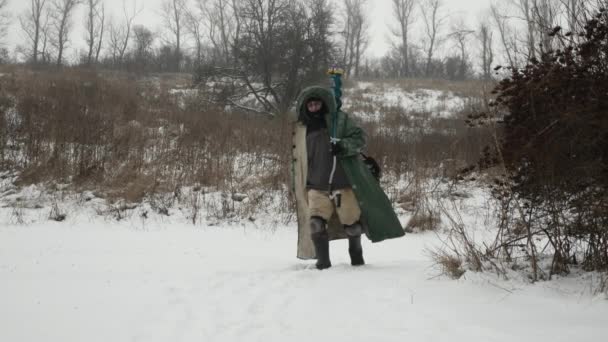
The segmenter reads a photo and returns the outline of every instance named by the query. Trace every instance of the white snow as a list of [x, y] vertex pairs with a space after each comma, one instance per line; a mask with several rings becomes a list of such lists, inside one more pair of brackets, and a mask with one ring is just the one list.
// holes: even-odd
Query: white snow
[[414, 92], [405, 92], [399, 88], [387, 88], [380, 94], [363, 94], [365, 99], [372, 102], [379, 103], [389, 106], [399, 106], [410, 111], [421, 112], [427, 112], [439, 117], [450, 117], [464, 106], [464, 99], [460, 97], [456, 97], [450, 92], [445, 93], [440, 91], [427, 89], [420, 89]]
[[295, 259], [296, 233], [294, 224], [274, 223], [271, 216], [258, 222], [231, 223], [213, 227], [204, 224], [192, 225], [175, 213], [172, 217], [153, 216], [145, 220], [136, 214], [118, 222], [82, 209], [79, 214], [70, 212], [65, 222], [46, 221], [42, 213], [28, 225], [10, 224], [11, 208], [0, 209], [0, 341], [114, 341], [483, 341], [597, 341], [608, 335], [608, 301], [591, 293], [588, 283], [574, 277], [533, 284], [515, 278], [503, 280], [491, 274], [467, 273], [458, 281], [443, 277], [428, 256], [427, 248], [436, 246], [439, 241], [434, 233], [410, 234], [403, 238], [374, 244], [363, 241], [367, 265], [357, 268], [349, 266], [346, 241], [331, 242], [332, 268], [322, 271], [312, 268], [313, 262]]
[[198, 95], [198, 89], [194, 88], [175, 88], [173, 89], [169, 89], [168, 93], [174, 95], [189, 96], [194, 96]]
[[[345, 98], [348, 98], [344, 105], [346, 111], [352, 110], [354, 114], [364, 117], [375, 116], [382, 113], [377, 112], [381, 106], [390, 107], [399, 107], [410, 113], [429, 113], [431, 116], [439, 118], [450, 118], [464, 108], [467, 99], [456, 95], [449, 91], [444, 91], [420, 88], [415, 90], [406, 90], [396, 85], [386, 84], [379, 82], [357, 82], [353, 88], [349, 89], [345, 89]], [[375, 112], [364, 112], [354, 109], [362, 105], [374, 108]], [[359, 95], [361, 99], [357, 99]]]
[[[409, 234], [403, 238], [372, 244], [364, 240], [365, 267], [350, 267], [346, 241], [331, 242], [332, 268], [320, 272], [313, 268], [314, 261], [296, 260], [296, 229], [293, 214], [287, 213], [286, 191], [269, 191], [255, 187], [260, 165], [250, 160], [264, 159], [265, 169], [275, 166], [273, 160], [256, 154], [244, 154], [232, 160], [235, 181], [228, 190], [184, 188], [181, 202], [158, 195], [158, 203], [175, 203], [166, 209], [170, 217], [155, 213], [149, 198], [144, 204], [118, 202], [111, 205], [91, 191], [73, 195], [59, 183], [51, 195], [42, 186], [14, 187], [15, 173], [0, 173], [0, 342], [43, 341], [73, 342], [170, 341], [356, 342], [360, 341], [537, 342], [603, 341], [608, 335], [608, 295], [595, 293], [593, 273], [574, 273], [570, 276], [532, 284], [520, 273], [511, 272], [508, 280], [491, 273], [466, 272], [458, 281], [443, 276], [428, 253], [446, 239], [446, 231]], [[448, 93], [422, 89], [411, 92], [360, 82], [355, 90], [372, 111], [381, 103], [443, 117], [451, 114], [466, 100]], [[494, 213], [486, 191], [475, 187], [463, 189], [470, 197], [444, 202], [446, 212], [458, 210], [460, 220], [476, 242], [491, 240], [495, 233]], [[402, 223], [406, 224], [412, 213], [403, 202], [396, 207]], [[68, 215], [63, 223], [48, 220], [53, 208]], [[409, 186], [398, 183], [390, 197], [397, 201]], [[194, 91], [171, 90], [176, 96], [185, 97]], [[442, 196], [427, 194], [435, 206]], [[440, 189], [440, 186], [425, 185], [424, 189]], [[443, 213], [443, 228], [450, 226]]]

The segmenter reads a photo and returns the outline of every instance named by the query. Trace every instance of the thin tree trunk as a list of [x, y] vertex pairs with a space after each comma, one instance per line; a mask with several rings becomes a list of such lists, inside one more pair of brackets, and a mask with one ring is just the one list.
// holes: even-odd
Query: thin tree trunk
[[98, 44], [95, 55], [95, 63], [98, 64], [99, 62], [99, 57], [102, 46], [104, 36], [105, 26], [105, 6], [102, 2], [101, 10], [100, 25], [100, 34]]

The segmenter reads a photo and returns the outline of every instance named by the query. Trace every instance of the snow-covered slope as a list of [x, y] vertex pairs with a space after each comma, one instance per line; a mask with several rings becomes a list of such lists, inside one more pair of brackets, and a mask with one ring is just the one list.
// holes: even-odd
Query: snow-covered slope
[[365, 242], [364, 248], [367, 266], [356, 268], [349, 266], [345, 241], [332, 242], [331, 249], [334, 268], [320, 272], [312, 268], [312, 262], [295, 259], [296, 234], [294, 225], [256, 227], [251, 223], [219, 227], [196, 226], [153, 219], [142, 225], [137, 218], [117, 223], [92, 217], [61, 223], [43, 221], [24, 226], [0, 225], [0, 341], [114, 341], [467, 341], [599, 341], [608, 335], [608, 301], [589, 294], [588, 285], [574, 280], [543, 282], [532, 285], [517, 280], [505, 281], [488, 274], [467, 273], [457, 282], [441, 276], [424, 250], [438, 243], [434, 233], [410, 234], [401, 239], [372, 244]]
[[349, 111], [358, 116], [369, 119], [381, 116], [382, 112], [382, 107], [398, 107], [408, 113], [427, 113], [430, 117], [437, 118], [448, 118], [453, 116], [464, 108], [467, 100], [467, 98], [457, 95], [450, 91], [445, 91], [425, 88], [405, 89], [396, 84], [377, 82], [357, 82], [356, 86], [345, 89], [345, 97], [347, 100], [344, 105], [345, 110]]

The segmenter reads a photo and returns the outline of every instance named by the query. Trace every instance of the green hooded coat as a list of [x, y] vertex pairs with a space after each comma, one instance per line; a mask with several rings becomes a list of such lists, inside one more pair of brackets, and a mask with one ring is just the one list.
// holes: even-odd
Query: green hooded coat
[[[377, 181], [363, 162], [360, 153], [365, 144], [364, 132], [341, 110], [337, 115], [336, 125], [337, 131], [337, 137], [342, 148], [342, 152], [338, 156], [338, 160], [345, 172], [359, 203], [361, 210], [361, 222], [367, 237], [373, 242], [377, 242], [387, 239], [400, 237], [404, 235], [404, 231], [395, 213], [389, 200]], [[298, 244], [297, 257], [303, 259], [309, 259], [316, 258], [310, 235], [310, 218], [306, 185], [307, 171], [306, 126], [297, 120], [294, 125], [293, 140], [292, 189], [296, 201], [298, 225]], [[297, 114], [304, 110], [304, 106], [309, 98], [321, 98], [328, 107], [328, 113], [326, 117], [327, 125], [330, 133], [332, 126], [332, 113], [336, 112], [336, 104], [332, 91], [323, 87], [315, 86], [304, 89], [298, 97], [296, 108]], [[331, 239], [347, 238], [335, 213], [328, 225], [328, 232]]]

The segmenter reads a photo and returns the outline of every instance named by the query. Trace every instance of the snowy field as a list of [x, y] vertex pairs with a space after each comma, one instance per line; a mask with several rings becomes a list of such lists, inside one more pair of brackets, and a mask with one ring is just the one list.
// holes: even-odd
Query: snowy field
[[[412, 113], [424, 113], [433, 118], [452, 118], [466, 106], [467, 102], [475, 99], [456, 94], [451, 91], [421, 88], [413, 89], [405, 89], [401, 86], [390, 83], [358, 81], [352, 86], [344, 89], [344, 98], [348, 99], [344, 104], [344, 110], [366, 120], [381, 120], [383, 113], [382, 107], [397, 107]], [[199, 93], [199, 89], [185, 88], [170, 89], [169, 93], [179, 98], [179, 105], [183, 107], [186, 100], [195, 98]], [[262, 109], [257, 102], [255, 96], [246, 90], [247, 95], [234, 101], [246, 107]], [[209, 81], [206, 85], [208, 91], [217, 92], [218, 83]], [[253, 83], [256, 87], [263, 88], [261, 84]]]
[[[408, 111], [408, 112], [427, 113], [434, 118], [448, 118], [452, 117], [466, 106], [467, 98], [457, 95], [450, 91], [445, 91], [421, 88], [414, 90], [406, 90], [397, 85], [393, 84], [378, 82], [365, 82], [361, 81], [356, 83], [355, 87], [345, 89], [345, 97], [350, 99], [345, 104], [344, 109], [364, 119], [379, 119], [382, 114], [381, 106], [398, 107]], [[353, 109], [361, 106], [366, 107], [371, 106], [372, 111], [364, 110], [364, 111]]]
[[41, 219], [21, 226], [10, 223], [15, 213], [5, 207], [0, 212], [0, 341], [281, 341], [552, 341], [602, 341], [608, 334], [608, 301], [601, 295], [594, 295], [584, 277], [576, 276], [532, 284], [516, 277], [506, 281], [494, 275], [468, 272], [458, 281], [443, 277], [428, 255], [427, 249], [437, 245], [439, 240], [435, 233], [408, 234], [403, 238], [374, 244], [364, 241], [365, 266], [356, 269], [349, 265], [346, 241], [333, 242], [331, 248], [333, 267], [320, 272], [313, 268], [313, 262], [295, 259], [296, 233], [294, 224], [244, 222], [213, 226], [188, 224], [186, 218], [153, 216], [144, 223], [137, 214], [119, 222], [92, 213], [70, 216], [62, 223]]
[[[354, 268], [349, 265], [346, 240], [331, 242], [332, 269], [316, 271], [313, 261], [296, 260], [296, 228], [293, 213], [286, 213], [287, 201], [284, 192], [255, 188], [260, 169], [273, 167], [273, 160], [251, 163], [261, 157], [252, 155], [234, 160], [239, 193], [182, 189], [181, 202], [159, 196], [155, 203], [111, 203], [92, 192], [69, 194], [69, 185], [56, 184], [52, 194], [37, 186], [15, 187], [16, 174], [0, 173], [0, 342], [237, 341], [356, 342], [360, 341], [539, 342], [604, 341], [608, 336], [608, 295], [598, 294], [596, 274], [575, 272], [569, 276], [531, 284], [522, 272], [510, 271], [508, 280], [495, 274], [466, 272], [458, 281], [444, 276], [429, 254], [445, 240], [449, 224], [443, 212], [442, 226], [437, 232], [411, 233], [400, 239], [373, 244], [363, 241], [366, 266]], [[435, 118], [447, 118], [466, 105], [468, 100], [449, 92], [420, 89], [409, 93], [390, 85], [375, 86], [362, 82], [353, 91], [361, 109], [357, 115], [379, 118], [381, 104], [429, 114]], [[469, 187], [455, 200], [445, 202], [476, 241], [486, 241], [496, 235], [488, 193], [478, 187]], [[403, 201], [406, 186], [396, 185], [391, 196], [404, 227], [413, 215], [411, 202]], [[172, 91], [185, 97], [192, 91]], [[58, 223], [48, 218], [65, 219]]]

